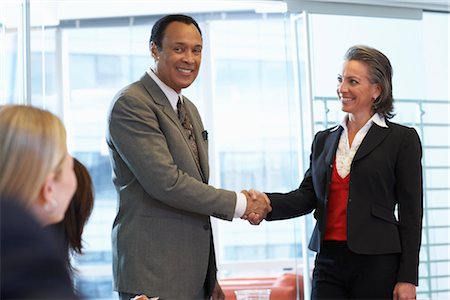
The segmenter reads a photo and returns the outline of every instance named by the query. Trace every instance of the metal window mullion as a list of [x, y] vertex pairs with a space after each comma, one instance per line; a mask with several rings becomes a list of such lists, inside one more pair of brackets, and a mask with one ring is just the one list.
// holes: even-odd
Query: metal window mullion
[[30, 0], [23, 0], [22, 5], [22, 32], [21, 30], [22, 47], [21, 51], [23, 64], [22, 65], [23, 79], [22, 83], [23, 103], [31, 106], [31, 62], [30, 31]]

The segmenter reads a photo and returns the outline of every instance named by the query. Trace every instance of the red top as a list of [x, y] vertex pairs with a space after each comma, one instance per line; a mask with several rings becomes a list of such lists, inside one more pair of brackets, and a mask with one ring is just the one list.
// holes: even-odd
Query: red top
[[331, 182], [329, 189], [327, 212], [326, 229], [324, 239], [325, 240], [347, 241], [346, 228], [346, 220], [347, 222], [346, 213], [348, 196], [350, 173], [344, 179], [337, 173], [336, 161], [332, 171]]

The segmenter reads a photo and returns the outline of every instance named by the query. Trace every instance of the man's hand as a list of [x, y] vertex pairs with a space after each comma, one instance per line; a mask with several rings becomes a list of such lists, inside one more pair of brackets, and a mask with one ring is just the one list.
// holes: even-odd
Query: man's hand
[[150, 299], [145, 295], [138, 295], [136, 296], [135, 297], [130, 299], [131, 300], [152, 300]]
[[270, 204], [270, 201], [266, 194], [255, 190], [248, 191], [244, 190], [241, 192], [244, 193], [247, 198], [247, 206], [246, 210], [244, 214], [241, 218], [249, 221], [253, 225], [258, 225], [266, 217], [268, 213], [272, 211], [272, 208]]
[[225, 295], [218, 282], [216, 281], [212, 296], [212, 300], [223, 300], [225, 299]]

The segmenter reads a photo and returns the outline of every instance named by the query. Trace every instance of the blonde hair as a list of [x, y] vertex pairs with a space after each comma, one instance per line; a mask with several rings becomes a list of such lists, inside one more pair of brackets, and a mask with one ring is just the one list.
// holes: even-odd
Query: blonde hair
[[7, 105], [0, 108], [0, 198], [13, 198], [19, 201], [26, 207], [30, 207], [38, 197], [40, 190], [43, 186], [47, 176], [53, 171], [57, 175], [61, 172], [62, 164], [67, 153], [66, 132], [61, 120], [49, 111], [29, 106], [19, 105]]

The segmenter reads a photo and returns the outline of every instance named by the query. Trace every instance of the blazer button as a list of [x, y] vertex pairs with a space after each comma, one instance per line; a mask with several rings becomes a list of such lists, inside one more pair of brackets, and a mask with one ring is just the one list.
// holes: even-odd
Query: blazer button
[[352, 199], [350, 198], [349, 197], [348, 202], [352, 202]]
[[210, 229], [210, 225], [208, 224], [204, 224], [206, 225], [203, 225], [204, 230], [209, 230]]

